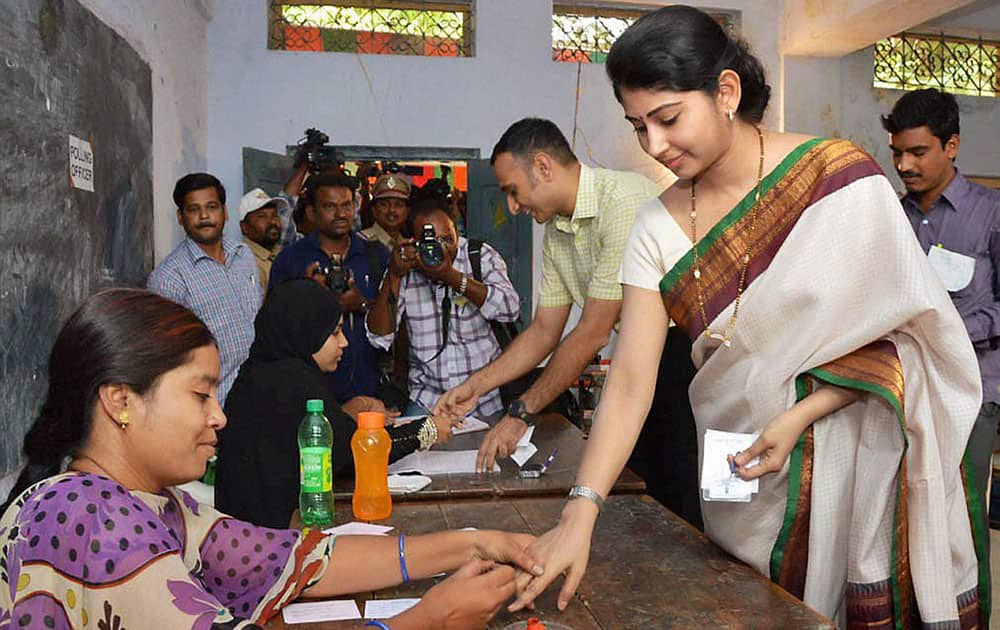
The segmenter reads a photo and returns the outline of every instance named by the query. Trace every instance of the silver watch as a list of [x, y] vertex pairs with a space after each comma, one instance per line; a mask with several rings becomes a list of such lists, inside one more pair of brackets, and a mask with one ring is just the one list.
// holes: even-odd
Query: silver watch
[[585, 498], [594, 502], [597, 506], [600, 513], [602, 511], [605, 499], [596, 491], [586, 486], [573, 486], [570, 490], [568, 496], [570, 500], [577, 498]]

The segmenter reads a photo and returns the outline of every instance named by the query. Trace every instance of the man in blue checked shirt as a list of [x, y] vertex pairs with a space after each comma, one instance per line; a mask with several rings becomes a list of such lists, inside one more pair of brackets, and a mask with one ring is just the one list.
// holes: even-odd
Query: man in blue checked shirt
[[176, 183], [173, 196], [177, 209], [177, 217], [187, 236], [153, 271], [147, 281], [147, 288], [190, 309], [205, 322], [217, 341], [220, 357], [220, 381], [216, 390], [220, 405], [224, 405], [226, 396], [233, 383], [254, 339], [254, 320], [262, 300], [262, 290], [253, 254], [244, 243], [222, 236], [227, 217], [225, 189], [218, 179], [208, 173], [193, 173], [184, 176]]
[[363, 319], [378, 292], [382, 276], [388, 266], [389, 250], [376, 241], [370, 241], [353, 232], [356, 209], [354, 197], [357, 179], [341, 172], [328, 172], [310, 177], [304, 192], [306, 218], [316, 227], [313, 232], [282, 251], [272, 265], [269, 286], [273, 287], [288, 279], [310, 277], [325, 282], [323, 270], [342, 265], [347, 271], [350, 278], [347, 289], [337, 294], [344, 311], [343, 329], [349, 343], [336, 371], [329, 376], [337, 401], [344, 402], [356, 396], [374, 397], [379, 383], [379, 369], [377, 352], [368, 342]]
[[[393, 252], [389, 271], [367, 319], [369, 340], [377, 347], [388, 349], [393, 342], [404, 312], [410, 348], [408, 382], [410, 405], [403, 415], [427, 414], [445, 391], [460, 384], [499, 355], [501, 348], [491, 328], [490, 321], [513, 322], [519, 317], [520, 298], [507, 273], [507, 266], [502, 256], [488, 244], [482, 243], [480, 264], [481, 280], [475, 278], [467, 240], [460, 237], [443, 201], [431, 199], [417, 204], [410, 212], [411, 232], [420, 235], [424, 225], [431, 225], [445, 255], [441, 264], [431, 267], [417, 253], [413, 239], [402, 240]], [[479, 416], [494, 416], [503, 410], [499, 389], [493, 389], [479, 398], [475, 410]]]

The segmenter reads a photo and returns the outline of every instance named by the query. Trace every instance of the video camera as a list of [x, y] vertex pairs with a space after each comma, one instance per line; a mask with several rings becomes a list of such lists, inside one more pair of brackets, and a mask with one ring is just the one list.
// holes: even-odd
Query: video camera
[[315, 173], [332, 168], [339, 168], [345, 161], [343, 154], [334, 147], [328, 145], [329, 137], [326, 133], [314, 128], [310, 128], [305, 131], [305, 137], [299, 140], [297, 144], [298, 148], [296, 155], [296, 165], [304, 161], [308, 163], [310, 172]]

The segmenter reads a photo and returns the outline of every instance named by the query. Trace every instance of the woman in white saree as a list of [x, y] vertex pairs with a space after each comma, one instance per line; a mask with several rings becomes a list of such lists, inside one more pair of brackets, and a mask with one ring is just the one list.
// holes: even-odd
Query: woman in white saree
[[562, 571], [568, 573], [558, 600], [564, 608], [584, 573], [599, 505], [626, 461], [649, 408], [661, 348], [670, 320], [690, 333], [697, 372], [689, 391], [701, 447], [705, 429], [761, 434], [752, 447], [732, 460], [743, 479], [759, 478], [759, 491], [749, 503], [701, 502], [708, 537], [843, 626], [862, 627], [989, 627], [989, 567], [969, 517], [983, 508], [967, 490], [962, 456], [982, 398], [976, 358], [961, 320], [919, 248], [891, 186], [873, 159], [849, 142], [759, 130], [769, 92], [759, 62], [702, 11], [674, 5], [644, 16], [617, 40], [607, 60], [608, 75], [644, 150], [678, 175], [680, 181], [639, 211], [623, 263], [624, 300], [618, 345], [577, 480], [583, 500], [568, 501], [560, 523], [530, 549], [545, 564], [544, 576], [521, 576], [523, 592], [511, 609], [526, 606]]

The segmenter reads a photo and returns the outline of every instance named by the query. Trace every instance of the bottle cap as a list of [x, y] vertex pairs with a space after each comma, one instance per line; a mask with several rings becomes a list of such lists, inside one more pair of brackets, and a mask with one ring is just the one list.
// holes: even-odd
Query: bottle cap
[[310, 399], [306, 401], [306, 411], [310, 413], [322, 413], [324, 410], [324, 401], [321, 399]]
[[529, 618], [527, 625], [525, 630], [546, 630], [546, 625], [538, 618]]
[[384, 427], [385, 421], [384, 414], [380, 412], [362, 412], [358, 414], [358, 420], [357, 422], [358, 428], [365, 429], [379, 429]]

